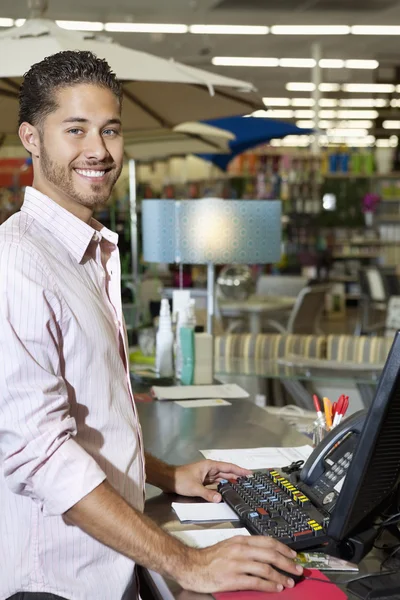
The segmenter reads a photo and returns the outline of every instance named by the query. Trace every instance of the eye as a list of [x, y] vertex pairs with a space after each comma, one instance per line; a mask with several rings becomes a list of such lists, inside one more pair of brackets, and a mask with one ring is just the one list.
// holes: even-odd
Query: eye
[[118, 131], [114, 129], [106, 129], [103, 131], [103, 135], [110, 136], [115, 136], [119, 134], [119, 131]]
[[84, 132], [82, 131], [84, 130], [77, 128], [73, 128], [69, 130], [68, 129], [68, 133], [74, 135], [78, 135]]

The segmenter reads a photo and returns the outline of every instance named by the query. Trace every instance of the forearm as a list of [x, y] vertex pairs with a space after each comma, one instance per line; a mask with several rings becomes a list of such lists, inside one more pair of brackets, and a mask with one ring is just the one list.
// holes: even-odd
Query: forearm
[[105, 481], [101, 484], [64, 514], [65, 520], [79, 527], [92, 537], [143, 566], [179, 580], [179, 573], [189, 564], [193, 550], [184, 545], [180, 541], [166, 533], [148, 518], [134, 509]]
[[146, 474], [147, 482], [161, 489], [166, 492], [175, 492], [175, 483], [176, 467], [168, 464], [148, 453], [145, 453]]

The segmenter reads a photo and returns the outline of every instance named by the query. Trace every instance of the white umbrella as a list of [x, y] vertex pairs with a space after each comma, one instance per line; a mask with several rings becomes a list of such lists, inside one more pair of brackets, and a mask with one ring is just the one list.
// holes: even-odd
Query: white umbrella
[[189, 154], [206, 153], [230, 153], [229, 141], [234, 140], [236, 136], [229, 131], [199, 122], [189, 122], [180, 124], [172, 130], [166, 130], [139, 132], [132, 137], [125, 140], [125, 151], [127, 156], [138, 161], [149, 161], [158, 160], [175, 156], [181, 156]]
[[247, 113], [261, 107], [261, 101], [255, 93], [252, 85], [246, 82], [226, 77], [121, 46], [109, 38], [90, 32], [73, 32], [64, 30], [48, 19], [28, 19], [23, 26], [6, 30], [0, 34], [0, 55], [2, 59], [0, 65], [0, 134], [15, 134], [17, 125], [18, 89], [23, 75], [35, 63], [54, 53], [64, 50], [86, 50], [94, 52], [99, 58], [105, 58], [123, 84], [124, 97], [123, 124], [125, 132], [166, 128], [171, 129], [179, 123]]

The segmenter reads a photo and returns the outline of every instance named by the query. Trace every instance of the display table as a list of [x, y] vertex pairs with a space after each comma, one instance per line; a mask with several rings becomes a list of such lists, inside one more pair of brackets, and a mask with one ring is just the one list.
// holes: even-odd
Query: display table
[[[269, 415], [263, 410], [252, 403], [244, 400], [233, 400], [231, 406], [192, 408], [183, 408], [173, 402], [155, 402], [138, 405], [146, 451], [172, 464], [183, 464], [203, 459], [199, 449], [222, 448], [242, 448], [269, 446], [300, 446], [311, 441], [279, 419]], [[208, 525], [180, 523], [171, 507], [171, 501], [185, 501], [184, 498], [169, 494], [164, 494], [156, 488], [147, 485], [148, 489], [145, 511], [156, 523], [170, 531], [174, 530], [197, 529]], [[183, 591], [177, 583], [141, 568], [142, 587], [141, 592], [142, 600], [149, 600], [153, 597], [172, 600], [177, 597], [181, 600], [210, 600], [212, 596]], [[379, 570], [380, 561], [373, 555], [367, 557], [360, 565], [360, 574]], [[353, 573], [331, 576], [336, 582], [345, 581], [358, 575]], [[213, 524], [214, 528], [235, 527], [234, 523]]]
[[260, 296], [254, 295], [245, 300], [228, 300], [218, 299], [218, 306], [222, 317], [236, 318], [244, 317], [248, 319], [248, 323], [249, 331], [253, 334], [260, 334], [262, 326], [262, 319], [266, 317], [271, 318], [278, 318], [282, 313], [286, 313], [292, 309], [296, 301], [296, 297], [284, 296]]

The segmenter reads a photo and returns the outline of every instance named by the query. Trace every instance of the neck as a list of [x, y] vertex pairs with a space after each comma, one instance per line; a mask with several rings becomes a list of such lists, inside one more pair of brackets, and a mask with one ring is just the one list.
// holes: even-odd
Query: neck
[[53, 201], [89, 225], [93, 214], [93, 210], [81, 204], [68, 195], [62, 193], [48, 182], [42, 180], [38, 177], [35, 176], [32, 185], [33, 188], [47, 196]]

